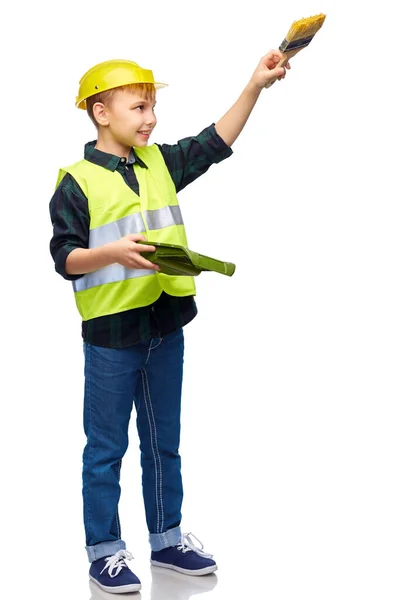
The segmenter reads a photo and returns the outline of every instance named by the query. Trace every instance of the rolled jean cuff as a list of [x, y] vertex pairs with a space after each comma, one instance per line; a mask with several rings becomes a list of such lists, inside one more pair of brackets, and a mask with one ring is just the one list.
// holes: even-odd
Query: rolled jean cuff
[[116, 541], [103, 542], [90, 546], [86, 546], [86, 550], [88, 555], [89, 563], [99, 559], [104, 557], [113, 555], [122, 549], [126, 550], [126, 543], [122, 540], [114, 540]]
[[165, 548], [173, 546], [179, 543], [181, 539], [181, 528], [178, 526], [163, 533], [155, 534], [149, 534], [149, 539], [152, 551], [159, 551]]

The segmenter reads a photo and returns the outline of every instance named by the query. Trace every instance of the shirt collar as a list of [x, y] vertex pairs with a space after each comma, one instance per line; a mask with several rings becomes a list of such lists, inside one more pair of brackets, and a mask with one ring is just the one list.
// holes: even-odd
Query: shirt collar
[[119, 165], [130, 164], [136, 163], [142, 167], [147, 168], [147, 165], [135, 154], [133, 147], [131, 149], [128, 160], [109, 153], [104, 152], [95, 148], [97, 140], [94, 140], [85, 144], [84, 155], [85, 160], [87, 160], [97, 165], [101, 166], [110, 170], [115, 171]]

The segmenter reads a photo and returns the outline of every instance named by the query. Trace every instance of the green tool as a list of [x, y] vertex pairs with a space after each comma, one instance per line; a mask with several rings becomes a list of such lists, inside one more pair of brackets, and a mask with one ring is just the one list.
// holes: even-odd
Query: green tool
[[142, 253], [142, 256], [161, 267], [161, 272], [168, 275], [179, 276], [197, 276], [203, 271], [212, 271], [229, 276], [232, 276], [235, 271], [236, 266], [232, 263], [217, 260], [190, 250], [186, 247], [177, 245], [147, 241], [140, 241], [139, 244], [151, 245], [156, 247], [156, 251]]

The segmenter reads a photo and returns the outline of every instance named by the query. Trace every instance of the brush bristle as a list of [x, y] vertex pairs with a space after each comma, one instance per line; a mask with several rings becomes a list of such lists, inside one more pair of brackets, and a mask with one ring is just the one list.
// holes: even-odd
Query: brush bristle
[[285, 39], [289, 43], [296, 40], [304, 38], [308, 38], [313, 37], [322, 26], [324, 22], [326, 15], [321, 13], [321, 14], [306, 18], [301, 19], [294, 22], [291, 27]]

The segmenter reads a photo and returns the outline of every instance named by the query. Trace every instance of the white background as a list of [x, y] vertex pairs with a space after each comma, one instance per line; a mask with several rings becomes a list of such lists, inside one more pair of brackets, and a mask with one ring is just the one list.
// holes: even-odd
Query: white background
[[[96, 63], [116, 57], [134, 60], [170, 86], [158, 93], [157, 115], [159, 122], [152, 141], [173, 143], [217, 121], [239, 96], [263, 54], [280, 44], [293, 20], [325, 11], [328, 19], [309, 47], [296, 56], [285, 80], [264, 91], [234, 148], [234, 155], [185, 189], [179, 196], [191, 249], [237, 264], [233, 278], [205, 272], [197, 279], [199, 316], [187, 328], [181, 450], [185, 492], [182, 529], [194, 532], [219, 561], [218, 583], [209, 598], [334, 599], [398, 599], [400, 583], [399, 388], [400, 332], [398, 138], [398, 73], [394, 2], [297, 1], [232, 3], [226, 0], [197, 2], [21, 2], [2, 11], [2, 251], [2, 497], [2, 590], [17, 591], [19, 597], [66, 598], [89, 599], [81, 500], [83, 368], [79, 318], [70, 285], [55, 273], [48, 248], [51, 232], [48, 206], [60, 167], [80, 159], [84, 143], [96, 136], [89, 118], [73, 106], [81, 75]], [[132, 567], [143, 580], [143, 600], [167, 600], [167, 590], [150, 582], [147, 537], [141, 493], [137, 434], [131, 427], [130, 445], [122, 467], [121, 519], [123, 536], [136, 559]], [[195, 583], [183, 585], [169, 597], [184, 600], [195, 594]]]

